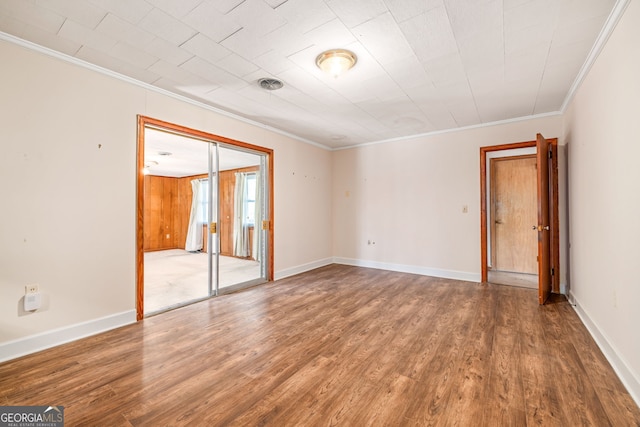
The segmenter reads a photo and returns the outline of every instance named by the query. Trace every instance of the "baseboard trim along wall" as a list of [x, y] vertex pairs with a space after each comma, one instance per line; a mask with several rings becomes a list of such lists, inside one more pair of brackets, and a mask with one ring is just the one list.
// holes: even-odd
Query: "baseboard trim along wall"
[[327, 258], [315, 261], [305, 264], [274, 272], [274, 280], [278, 280], [282, 279], [298, 274], [302, 273], [334, 263], [333, 258]]
[[640, 406], [640, 379], [636, 377], [625, 361], [619, 356], [617, 351], [597, 325], [590, 317], [577, 300], [574, 295], [570, 294], [569, 299], [574, 309], [604, 355], [637, 405]]
[[134, 309], [129, 311], [123, 312], [52, 330], [11, 341], [0, 343], [0, 362], [6, 361], [80, 339], [136, 322], [136, 313]]
[[354, 259], [338, 257], [333, 257], [333, 263], [341, 264], [387, 270], [443, 278], [481, 283], [481, 274], [477, 273], [463, 272], [459, 271], [438, 269], [420, 266], [398, 264], [374, 261]]

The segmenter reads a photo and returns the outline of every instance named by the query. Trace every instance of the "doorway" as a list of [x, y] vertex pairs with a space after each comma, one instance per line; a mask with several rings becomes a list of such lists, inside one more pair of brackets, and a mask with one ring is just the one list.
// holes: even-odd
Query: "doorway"
[[488, 229], [489, 233], [488, 244], [488, 282], [520, 286], [538, 289], [537, 236], [531, 232], [531, 225], [537, 223], [537, 207], [536, 158], [535, 153], [526, 155], [513, 156], [506, 152], [507, 156], [500, 156], [500, 152], [495, 152], [489, 159], [489, 196]]
[[[539, 288], [539, 302], [543, 304], [549, 293], [559, 293], [559, 238], [557, 138], [547, 140], [538, 134], [538, 140], [485, 147], [480, 148], [481, 192], [481, 281]], [[500, 175], [509, 182], [505, 188], [496, 187], [496, 183], [491, 180], [497, 175], [500, 183]], [[500, 197], [512, 198], [509, 202], [516, 205], [506, 207]], [[512, 215], [507, 225], [502, 215], [506, 212]], [[532, 162], [536, 164], [535, 175], [530, 169]], [[535, 199], [535, 216], [530, 207]], [[541, 141], [545, 144], [540, 150]]]
[[198, 131], [139, 115], [138, 119], [137, 302], [137, 319], [197, 301], [251, 286], [273, 279], [272, 174], [272, 150]]

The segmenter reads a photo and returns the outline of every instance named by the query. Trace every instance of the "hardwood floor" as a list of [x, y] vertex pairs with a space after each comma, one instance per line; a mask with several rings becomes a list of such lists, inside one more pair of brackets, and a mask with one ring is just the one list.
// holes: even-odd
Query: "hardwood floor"
[[174, 310], [126, 327], [0, 364], [0, 405], [64, 405], [67, 425], [116, 426], [204, 425], [208, 426], [367, 425], [420, 426], [428, 425], [543, 426], [640, 426], [640, 412], [568, 303], [559, 297], [541, 308], [535, 290], [464, 282], [334, 264], [311, 272]]

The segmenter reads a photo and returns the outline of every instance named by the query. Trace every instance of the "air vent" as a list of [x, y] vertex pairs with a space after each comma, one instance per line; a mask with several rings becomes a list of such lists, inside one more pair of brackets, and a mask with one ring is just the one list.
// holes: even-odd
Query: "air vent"
[[268, 78], [263, 78], [258, 81], [258, 82], [260, 86], [261, 87], [266, 90], [276, 90], [280, 89], [284, 86], [282, 82], [282, 81], [276, 79]]

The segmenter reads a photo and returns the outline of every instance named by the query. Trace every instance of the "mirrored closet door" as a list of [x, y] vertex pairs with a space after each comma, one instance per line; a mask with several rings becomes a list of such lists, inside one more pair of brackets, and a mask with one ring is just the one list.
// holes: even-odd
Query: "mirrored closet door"
[[269, 280], [269, 248], [270, 230], [268, 168], [269, 154], [243, 146], [238, 146], [182, 131], [149, 124], [140, 127], [144, 134], [139, 146], [138, 164], [143, 168], [138, 186], [139, 194], [138, 228], [142, 222], [142, 249], [138, 256], [138, 314], [139, 318], [264, 282]]

